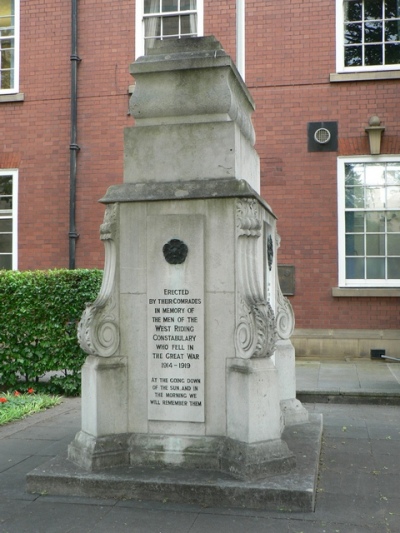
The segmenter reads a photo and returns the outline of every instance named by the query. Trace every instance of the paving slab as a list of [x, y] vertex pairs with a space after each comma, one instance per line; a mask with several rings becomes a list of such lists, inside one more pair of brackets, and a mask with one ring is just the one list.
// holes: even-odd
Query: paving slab
[[400, 405], [400, 364], [381, 360], [339, 361], [329, 362], [298, 360], [296, 366], [297, 398], [303, 402], [335, 403], [360, 404]]
[[[78, 497], [27, 493], [26, 488], [26, 474], [47, 462], [51, 457], [42, 455], [33, 442], [41, 437], [33, 428], [45, 425], [60, 429], [60, 435], [68, 425], [67, 435], [59, 438], [57, 430], [47, 432], [48, 444], [54, 454], [53, 458], [66, 449], [80, 427], [80, 399], [73, 399], [57, 407], [15, 423], [0, 428], [0, 533], [77, 533], [128, 532], [167, 533], [163, 525], [174, 519], [181, 533], [252, 531], [250, 533], [337, 533], [400, 533], [400, 417], [400, 409], [396, 406], [367, 404], [309, 403], [305, 405], [309, 412], [324, 415], [324, 431], [314, 512], [267, 511], [263, 509], [247, 509], [235, 506], [222, 507], [213, 501], [208, 507], [197, 503], [181, 504], [165, 500], [161, 501]], [[361, 387], [367, 380], [367, 366], [370, 370], [369, 387], [373, 384], [376, 365], [370, 363], [361, 370], [360, 391], [369, 393]], [[19, 455], [11, 444], [16, 439], [30, 441], [33, 445], [26, 454]], [[394, 364], [387, 369], [386, 377], [390, 376], [392, 387], [398, 382], [400, 365]], [[311, 367], [315, 378], [316, 365]]]

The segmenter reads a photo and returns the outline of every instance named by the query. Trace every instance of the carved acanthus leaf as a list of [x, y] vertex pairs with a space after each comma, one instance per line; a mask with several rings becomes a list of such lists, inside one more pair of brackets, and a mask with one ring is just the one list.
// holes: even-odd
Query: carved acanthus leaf
[[241, 303], [241, 311], [240, 316], [236, 330], [236, 348], [239, 356], [243, 358], [263, 358], [272, 356], [274, 352], [276, 343], [276, 335], [275, 318], [272, 308], [268, 302], [262, 302], [258, 304], [253, 304], [250, 306], [242, 300]]
[[243, 199], [238, 201], [237, 208], [237, 222], [238, 232], [239, 236], [242, 235], [258, 237], [261, 235], [261, 221], [259, 215], [259, 209], [257, 201], [252, 199]]

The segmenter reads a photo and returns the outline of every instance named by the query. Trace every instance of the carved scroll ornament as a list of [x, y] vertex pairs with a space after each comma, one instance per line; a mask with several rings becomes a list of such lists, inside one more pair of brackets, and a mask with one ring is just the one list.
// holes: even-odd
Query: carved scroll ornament
[[295, 323], [294, 311], [290, 302], [282, 293], [280, 286], [278, 281], [277, 288], [277, 313], [276, 324], [278, 337], [283, 340], [290, 339], [294, 331]]
[[[276, 309], [277, 315], [276, 319], [277, 333], [279, 338], [283, 340], [290, 339], [294, 331], [295, 323], [295, 319], [294, 312], [292, 306], [290, 302], [283, 294], [279, 282], [279, 278], [277, 274], [276, 278], [277, 282], [276, 289]], [[279, 248], [280, 244], [280, 238], [279, 234], [276, 234], [276, 248]]]
[[113, 291], [116, 267], [116, 254], [115, 239], [117, 222], [118, 204], [110, 204], [106, 209], [103, 223], [100, 228], [100, 237], [104, 244], [105, 248], [105, 264], [102, 285], [98, 296], [94, 302], [87, 304], [78, 327], [78, 338], [81, 348], [90, 355], [95, 355], [103, 357], [108, 357], [113, 355], [117, 351], [119, 344], [119, 331], [118, 322], [117, 305]]
[[257, 240], [261, 235], [262, 224], [260, 219], [258, 203], [251, 199], [240, 199], [237, 204], [238, 265], [239, 298], [238, 305], [238, 319], [235, 337], [235, 342], [238, 356], [244, 358], [258, 358], [269, 357], [274, 353], [276, 341], [276, 328], [274, 312], [268, 301], [265, 299], [259, 277], [259, 270], [257, 262]]

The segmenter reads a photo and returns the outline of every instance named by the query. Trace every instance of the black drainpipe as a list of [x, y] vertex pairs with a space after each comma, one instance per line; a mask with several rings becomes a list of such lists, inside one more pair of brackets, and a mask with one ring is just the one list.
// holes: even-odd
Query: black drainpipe
[[78, 0], [72, 0], [71, 25], [71, 54], [70, 58], [71, 62], [71, 104], [70, 112], [71, 118], [70, 147], [70, 201], [69, 224], [69, 269], [75, 269], [75, 261], [76, 241], [79, 236], [76, 230], [76, 186], [77, 164], [77, 154], [80, 148], [77, 143], [77, 69], [80, 59], [77, 53], [77, 39], [78, 35], [77, 20], [77, 4]]

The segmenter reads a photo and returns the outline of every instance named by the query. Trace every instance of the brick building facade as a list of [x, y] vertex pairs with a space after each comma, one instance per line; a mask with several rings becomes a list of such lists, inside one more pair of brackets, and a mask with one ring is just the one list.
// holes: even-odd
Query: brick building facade
[[[372, 348], [384, 348], [389, 356], [399, 356], [400, 234], [400, 119], [398, 111], [400, 96], [400, 1], [396, 0], [307, 0], [245, 0], [245, 81], [256, 103], [254, 121], [261, 164], [262, 194], [278, 217], [278, 228], [282, 241], [278, 260], [295, 282], [288, 288], [296, 319], [295, 343], [298, 355], [368, 357]], [[157, 9], [156, 0], [75, 0], [77, 15], [77, 57], [72, 57], [71, 44], [73, 0], [0, 0], [1, 83], [0, 92], [0, 121], [2, 132], [0, 148], [0, 267], [24, 270], [69, 267], [71, 234], [70, 211], [71, 149], [76, 151], [76, 240], [75, 267], [102, 267], [104, 252], [98, 234], [104, 210], [98, 202], [110, 185], [123, 181], [123, 130], [134, 123], [128, 112], [129, 88], [134, 83], [127, 70], [148, 36], [151, 45], [150, 31], [169, 33], [174, 13], [180, 21], [179, 31], [215, 36], [235, 60], [237, 52], [236, 0], [165, 0]], [[379, 154], [371, 155], [367, 132], [370, 116], [378, 116], [384, 130]], [[76, 146], [71, 146], [71, 65], [77, 63], [77, 111]]]

